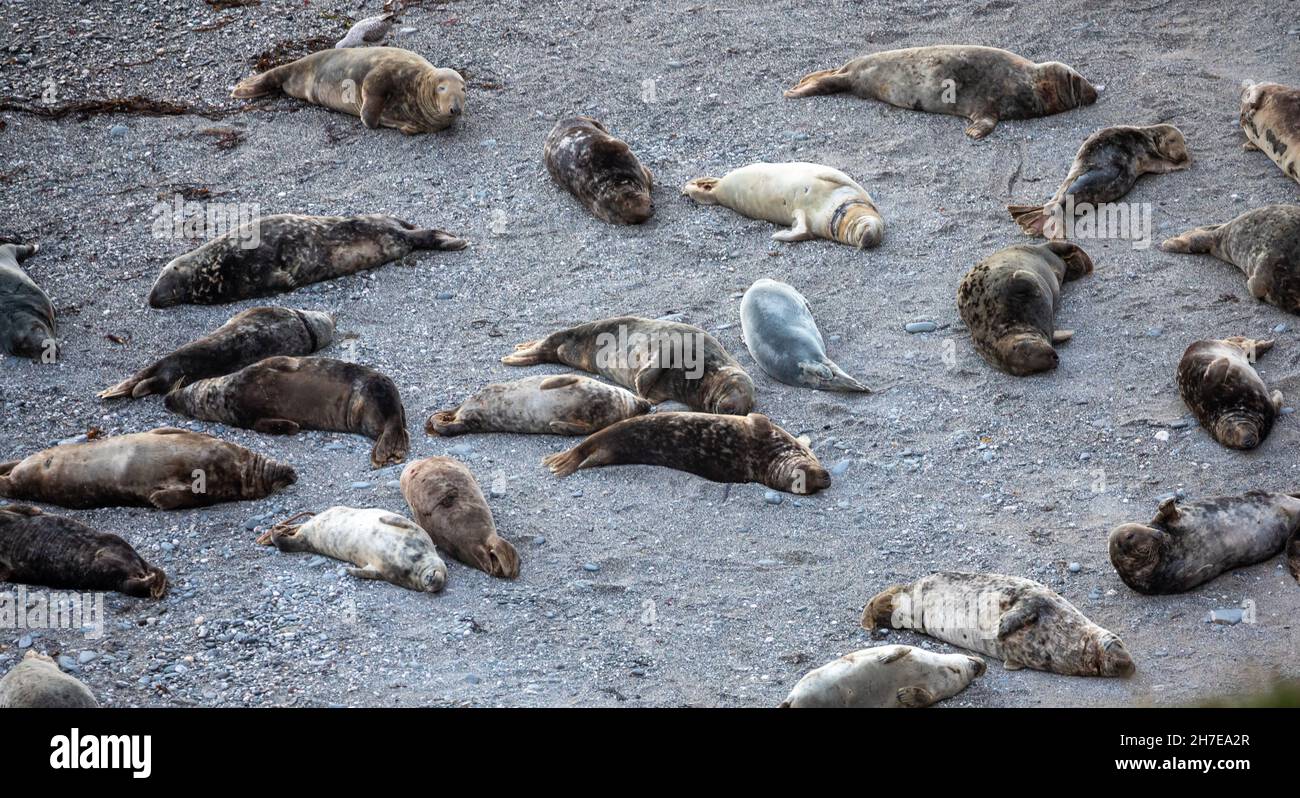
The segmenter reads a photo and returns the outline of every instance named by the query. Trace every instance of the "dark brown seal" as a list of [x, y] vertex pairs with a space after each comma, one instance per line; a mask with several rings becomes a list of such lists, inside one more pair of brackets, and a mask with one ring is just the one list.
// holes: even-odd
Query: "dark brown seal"
[[1204, 340], [1195, 342], [1186, 349], [1179, 363], [1177, 381], [1181, 396], [1203, 427], [1220, 443], [1230, 448], [1247, 450], [1255, 448], [1267, 437], [1281, 408], [1282, 396], [1279, 391], [1270, 392], [1252, 365], [1257, 356], [1272, 348], [1274, 341], [1233, 337], [1222, 340]]
[[1143, 594], [1167, 594], [1188, 591], [1229, 570], [1262, 562], [1286, 550], [1289, 573], [1300, 581], [1300, 537], [1300, 497], [1254, 490], [1241, 496], [1223, 497], [1180, 505], [1173, 497], [1162, 502], [1150, 524], [1128, 523], [1116, 527], [1109, 535], [1110, 560], [1122, 580], [1133, 589]]
[[497, 577], [513, 579], [519, 577], [520, 561], [516, 548], [497, 534], [491, 511], [474, 477], [465, 466], [453, 459], [444, 457], [433, 457], [410, 463], [403, 471], [400, 481], [403, 496], [412, 510], [416, 521], [428, 534], [438, 548], [463, 563]]
[[433, 413], [426, 422], [426, 433], [448, 437], [473, 432], [507, 432], [545, 434], [586, 435], [627, 418], [648, 412], [652, 406], [650, 402], [624, 389], [583, 376], [570, 375], [536, 376], [510, 382], [489, 385], [454, 408]]
[[36, 507], [24, 505], [8, 505], [0, 508], [0, 581], [82, 591], [116, 591], [140, 598], [161, 598], [167, 587], [167, 578], [162, 570], [149, 564], [122, 538], [113, 534], [99, 532], [73, 519], [45, 514]]
[[387, 47], [367, 47], [324, 50], [243, 80], [233, 89], [231, 97], [252, 98], [280, 91], [287, 95], [359, 117], [368, 128], [391, 127], [409, 135], [443, 130], [462, 114], [465, 102], [465, 82], [456, 70], [435, 67], [418, 54], [401, 48]]
[[737, 416], [685, 412], [664, 412], [625, 420], [597, 432], [572, 449], [546, 457], [542, 462], [560, 477], [568, 476], [580, 469], [611, 465], [643, 464], [669, 467], [722, 483], [759, 483], [775, 490], [804, 495], [815, 493], [830, 486], [830, 475], [806, 445], [759, 413]]
[[165, 404], [168, 410], [199, 419], [219, 422], [271, 434], [296, 434], [301, 428], [359, 433], [376, 440], [370, 458], [375, 469], [404, 461], [409, 449], [406, 417], [397, 386], [391, 379], [374, 369], [351, 362], [321, 357], [300, 358], [279, 356], [262, 360], [227, 376], [201, 380], [167, 394]]
[[1248, 211], [1225, 223], [1196, 228], [1163, 242], [1160, 248], [1167, 252], [1200, 254], [1205, 253], [1237, 266], [1247, 276], [1247, 288], [1253, 296], [1288, 312], [1300, 314], [1300, 206], [1277, 204]]
[[886, 51], [856, 58], [838, 68], [811, 73], [784, 94], [788, 99], [849, 91], [859, 97], [880, 100], [899, 107], [958, 116], [971, 120], [966, 135], [979, 139], [989, 134], [1001, 119], [1028, 119], [1054, 114], [1094, 103], [1098, 97], [1095, 88], [1072, 68], [1060, 62], [1035, 63], [1005, 50], [979, 46], [939, 45]]
[[328, 313], [274, 307], [256, 307], [239, 313], [213, 332], [181, 347], [120, 383], [100, 393], [99, 398], [134, 398], [166, 392], [200, 379], [226, 375], [265, 358], [277, 355], [307, 355], [329, 345], [334, 335], [334, 321]]
[[84, 709], [97, 708], [99, 704], [89, 689], [78, 679], [61, 671], [53, 659], [30, 649], [21, 661], [0, 680], [0, 708], [44, 708]]
[[1042, 205], [1008, 205], [1007, 210], [1025, 233], [1050, 238], [1062, 238], [1061, 231], [1052, 221], [1060, 222], [1067, 211], [1081, 204], [1097, 205], [1113, 202], [1125, 196], [1143, 174], [1161, 174], [1189, 168], [1191, 161], [1183, 134], [1173, 125], [1161, 124], [1141, 127], [1115, 126], [1098, 130], [1086, 139], [1076, 154], [1069, 172], [1052, 199]]
[[72, 508], [149, 505], [162, 509], [198, 507], [224, 502], [260, 499], [297, 481], [293, 468], [257, 454], [245, 448], [211, 436], [175, 428], [158, 428], [148, 432], [114, 436], [86, 442], [52, 447], [20, 460], [0, 464], [0, 497], [49, 503]]
[[523, 366], [544, 363], [560, 363], [600, 375], [656, 403], [667, 400], [680, 401], [696, 411], [740, 415], [748, 413], [754, 403], [754, 385], [752, 379], [715, 338], [700, 328], [687, 324], [627, 316], [587, 323], [553, 333], [546, 338], [517, 344], [514, 353], [502, 358], [504, 365]]
[[391, 216], [376, 214], [352, 217], [324, 217], [282, 214], [259, 218], [172, 260], [164, 267], [150, 293], [149, 304], [157, 309], [183, 304], [218, 304], [290, 291], [301, 286], [367, 270], [406, 256], [414, 250], [461, 250], [467, 243], [440, 230], [422, 229]]
[[57, 328], [53, 306], [45, 293], [25, 272], [18, 264], [38, 251], [38, 244], [26, 245], [0, 242], [0, 350], [8, 354], [26, 358], [51, 360], [57, 358]]
[[654, 203], [652, 198], [653, 178], [648, 168], [642, 165], [625, 142], [611, 135], [599, 121], [583, 116], [561, 119], [547, 137], [544, 148], [544, 161], [553, 180], [572, 194], [597, 218], [613, 224], [642, 224], [654, 214]]
[[1022, 376], [1054, 369], [1060, 361], [1053, 345], [1068, 341], [1074, 331], [1055, 329], [1055, 319], [1063, 283], [1091, 273], [1094, 265], [1085, 251], [1074, 243], [1055, 241], [1041, 245], [1015, 245], [998, 251], [979, 263], [964, 276], [957, 293], [958, 309], [964, 322], [970, 330], [976, 350], [989, 363], [1013, 375]]
[[1247, 139], [1242, 149], [1262, 151], [1289, 177], [1300, 183], [1300, 88], [1273, 83], [1245, 84], [1241, 93], [1240, 124]]

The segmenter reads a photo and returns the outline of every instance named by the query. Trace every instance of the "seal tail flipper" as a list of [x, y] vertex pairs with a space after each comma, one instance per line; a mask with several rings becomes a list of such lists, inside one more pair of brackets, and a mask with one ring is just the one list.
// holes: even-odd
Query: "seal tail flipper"
[[602, 465], [600, 457], [596, 454], [588, 454], [589, 449], [584, 444], [593, 439], [589, 438], [585, 442], [566, 451], [550, 455], [543, 459], [543, 464], [559, 477], [568, 477], [580, 469]]
[[168, 586], [168, 581], [166, 575], [161, 569], [153, 567], [146, 576], [138, 578], [132, 578], [124, 581], [121, 590], [125, 594], [136, 597], [158, 599], [164, 595]]
[[539, 339], [518, 344], [515, 348], [515, 352], [502, 358], [501, 362], [506, 365], [519, 366], [535, 365], [541, 363], [554, 362], [554, 350], [547, 344], [546, 339]]
[[1022, 205], [1008, 205], [1007, 209], [1013, 219], [1024, 233], [1032, 236], [1045, 237], [1044, 230], [1048, 220], [1048, 214], [1044, 206]]
[[873, 597], [865, 608], [861, 621], [861, 625], [864, 629], [871, 630], [879, 628], [892, 628], [892, 618], [894, 611], [894, 597], [907, 590], [907, 585], [896, 585], [890, 587]]
[[403, 423], [393, 421], [384, 430], [376, 441], [371, 454], [371, 460], [373, 468], [381, 468], [385, 466], [403, 462], [406, 458], [409, 450], [409, 436]]
[[708, 205], [720, 204], [714, 192], [720, 181], [713, 177], [701, 177], [689, 181], [684, 187], [682, 192], [698, 203]]
[[457, 415], [458, 407], [453, 409], [436, 412], [431, 415], [426, 422], [425, 429], [427, 434], [445, 437], [452, 437], [468, 432], [468, 425], [458, 420]]
[[787, 98], [799, 98], [837, 93], [847, 90], [849, 83], [847, 76], [847, 71], [842, 67], [824, 70], [811, 73], [805, 76], [793, 87], [784, 92], [783, 96]]
[[452, 235], [444, 231], [433, 229], [416, 229], [407, 232], [406, 236], [414, 248], [429, 250], [456, 251], [465, 249], [468, 245], [468, 241]]
[[1210, 253], [1217, 239], [1217, 232], [1223, 225], [1210, 225], [1193, 229], [1177, 236], [1166, 240], [1159, 245], [1161, 250], [1174, 253], [1199, 254]]
[[305, 518], [314, 517], [314, 513], [310, 511], [302, 511], [282, 521], [278, 522], [256, 539], [257, 545], [274, 545], [282, 551], [293, 551], [298, 550], [289, 546], [287, 542], [296, 538], [298, 529], [303, 525], [298, 520]]
[[279, 90], [287, 76], [286, 66], [280, 66], [259, 74], [247, 77], [238, 83], [231, 92], [231, 97], [243, 99], [259, 97], [274, 93]]

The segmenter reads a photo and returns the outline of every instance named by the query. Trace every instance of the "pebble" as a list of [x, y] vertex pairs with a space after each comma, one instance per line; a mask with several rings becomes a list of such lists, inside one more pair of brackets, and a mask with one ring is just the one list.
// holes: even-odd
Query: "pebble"
[[352, 489], [367, 489], [372, 487], [372, 483], [364, 481], [356, 481], [351, 483], [349, 487]]
[[1081, 563], [1077, 562], [1070, 562], [1067, 567], [1070, 573], [1079, 573], [1082, 571], [1082, 567]]
[[454, 298], [454, 293], [450, 291], [442, 291], [437, 294], [436, 298], [440, 300], [449, 300]]
[[31, 635], [23, 635], [18, 642], [18, 647], [21, 649], [25, 649], [31, 647], [33, 640]]
[[109, 130], [109, 134], [112, 138], [119, 139], [123, 139], [128, 135], [129, 129], [126, 125], [120, 124], [113, 124]]
[[830, 472], [832, 476], [839, 477], [846, 473], [852, 462], [847, 460], [838, 463], [831, 467]]
[[99, 656], [98, 652], [91, 650], [87, 650], [80, 652], [78, 659], [79, 663], [83, 665], [92, 662], [98, 658]]
[[473, 447], [468, 444], [458, 444], [450, 447], [450, 453], [458, 457], [469, 457], [473, 452]]
[[1243, 611], [1239, 608], [1230, 608], [1228, 609], [1217, 609], [1210, 612], [1206, 617], [1205, 622], [1223, 625], [1235, 625], [1241, 623], [1243, 616]]
[[1150, 328], [1146, 331], [1146, 335], [1152, 338], [1156, 338], [1160, 337], [1163, 333], [1163, 327], [1159, 326], [1155, 326]]
[[76, 661], [67, 655], [60, 655], [57, 660], [59, 666], [62, 670], [76, 672], [80, 670], [79, 666]]
[[1089, 592], [1089, 599], [1095, 601], [1102, 599], [1103, 595], [1101, 588], [1095, 587]]
[[767, 504], [774, 505], [778, 505], [782, 503], [784, 496], [779, 492], [771, 489], [767, 489], [764, 494], [764, 500]]
[[588, 562], [582, 566], [585, 571], [594, 573], [600, 571], [600, 566], [595, 563]]
[[1280, 323], [1271, 329], [1275, 333], [1283, 333], [1289, 331], [1289, 325], [1286, 323]]
[[937, 329], [938, 325], [932, 321], [918, 321], [912, 322], [905, 325], [906, 332], [913, 334], [933, 332]]

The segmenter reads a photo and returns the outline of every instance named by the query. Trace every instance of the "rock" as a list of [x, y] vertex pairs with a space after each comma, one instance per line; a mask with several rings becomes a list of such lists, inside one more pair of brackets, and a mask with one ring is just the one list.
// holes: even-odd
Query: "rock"
[[372, 483], [365, 481], [355, 481], [348, 486], [352, 489], [367, 489], [373, 487]]
[[778, 505], [782, 503], [784, 496], [779, 492], [771, 489], [767, 489], [764, 494], [764, 500], [767, 504], [774, 505]]
[[905, 325], [906, 332], [913, 334], [933, 332], [939, 327], [934, 321], [915, 321]]
[[57, 660], [58, 665], [63, 670], [69, 672], [78, 672], [80, 669], [78, 663], [69, 656], [67, 655], [60, 655]]
[[436, 296], [437, 299], [442, 300], [449, 300], [454, 298], [455, 294], [450, 291], [440, 291]]
[[1081, 563], [1077, 562], [1070, 562], [1067, 567], [1070, 573], [1074, 573], [1076, 574], [1082, 572], [1082, 567]]
[[846, 473], [851, 464], [851, 461], [846, 460], [838, 463], [831, 467], [830, 472], [833, 477], [839, 477]]
[[585, 571], [590, 572], [597, 572], [600, 570], [600, 566], [596, 563], [588, 562], [582, 566]]
[[1224, 625], [1235, 625], [1241, 623], [1243, 619], [1243, 610], [1239, 608], [1230, 608], [1226, 609], [1216, 609], [1210, 612], [1206, 617], [1205, 622], [1210, 623]]
[[21, 649], [25, 649], [31, 647], [33, 640], [32, 635], [23, 635], [18, 642], [18, 647]]
[[126, 138], [129, 132], [129, 128], [126, 125], [118, 123], [111, 126], [109, 132], [110, 137], [117, 139], [122, 139]]
[[472, 446], [468, 444], [458, 444], [451, 447], [449, 451], [453, 455], [457, 457], [469, 457], [474, 451]]
[[91, 650], [81, 651], [78, 657], [78, 662], [83, 665], [92, 662], [98, 658], [99, 656], [98, 652]]

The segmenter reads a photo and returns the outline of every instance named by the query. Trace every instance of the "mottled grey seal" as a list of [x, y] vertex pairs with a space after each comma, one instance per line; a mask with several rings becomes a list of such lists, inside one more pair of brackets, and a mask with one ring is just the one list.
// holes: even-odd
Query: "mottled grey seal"
[[468, 243], [440, 230], [421, 229], [391, 216], [376, 214], [351, 217], [327, 217], [281, 214], [258, 218], [170, 261], [163, 269], [150, 292], [149, 305], [157, 309], [183, 304], [218, 304], [290, 291], [308, 284], [368, 270], [403, 257], [415, 250], [461, 250]]
[[61, 671], [52, 658], [29, 649], [22, 660], [0, 680], [0, 708], [51, 708], [78, 709], [97, 708], [99, 704], [87, 686], [78, 679]]
[[1161, 243], [1162, 250], [1178, 253], [1210, 254], [1219, 259], [1237, 266], [1247, 276], [1247, 287], [1252, 296], [1288, 312], [1300, 314], [1300, 206], [1277, 204], [1248, 211], [1225, 223], [1205, 226], [1188, 231]]
[[1180, 395], [1204, 428], [1220, 443], [1230, 448], [1248, 450], [1256, 447], [1266, 438], [1281, 408], [1282, 396], [1279, 391], [1270, 392], [1252, 365], [1257, 356], [1272, 348], [1274, 341], [1233, 337], [1222, 340], [1203, 340], [1192, 343], [1185, 351], [1179, 363], [1177, 378]]
[[1041, 245], [1016, 245], [999, 250], [973, 267], [962, 280], [957, 295], [958, 308], [962, 319], [970, 330], [976, 351], [989, 363], [1013, 375], [1022, 376], [1054, 369], [1059, 361], [1054, 345], [1070, 340], [1074, 331], [1055, 329], [1055, 315], [1060, 303], [1061, 284], [1093, 272], [1093, 263], [1085, 251], [1075, 244], [1059, 240]]
[[31, 279], [18, 264], [38, 251], [38, 244], [0, 243], [0, 349], [11, 355], [28, 358], [50, 360], [57, 358], [58, 350], [56, 338], [57, 328], [53, 306], [45, 292]]
[[370, 459], [375, 469], [404, 461], [410, 447], [405, 412], [397, 386], [390, 378], [372, 368], [346, 361], [320, 357], [301, 358], [278, 356], [265, 359], [229, 375], [201, 380], [169, 393], [164, 401], [168, 410], [188, 416], [274, 434], [297, 434], [302, 428], [363, 434], [375, 440]]
[[904, 645], [886, 645], [851, 652], [804, 675], [794, 686], [785, 701], [780, 704], [781, 708], [913, 708], [926, 707], [959, 693], [987, 668], [980, 657], [961, 654], [944, 654]]
[[1061, 596], [1038, 582], [1006, 575], [986, 573], [939, 572], [905, 585], [893, 586], [873, 597], [865, 609], [862, 621], [863, 628], [912, 629], [951, 644], [999, 658], [1010, 671], [1024, 667], [1067, 675], [1092, 676], [1130, 676], [1136, 668], [1121, 639], [1088, 619]]
[[1041, 117], [1092, 104], [1097, 100], [1097, 90], [1074, 69], [1060, 62], [1035, 63], [1005, 50], [983, 46], [939, 45], [885, 51], [855, 58], [838, 68], [811, 73], [784, 94], [787, 99], [844, 92], [909, 109], [953, 115], [970, 120], [967, 135], [978, 140], [989, 134], [1000, 121]]
[[265, 358], [277, 355], [308, 355], [331, 344], [334, 332], [334, 321], [328, 313], [273, 307], [256, 307], [239, 313], [213, 332], [181, 347], [120, 383], [97, 394], [101, 398], [134, 398], [166, 392], [200, 379], [226, 375]]
[[661, 412], [620, 421], [594, 434], [570, 450], [545, 457], [543, 463], [556, 475], [566, 477], [581, 469], [612, 465], [654, 465], [685, 471], [717, 482], [732, 483], [756, 482], [773, 489], [801, 495], [813, 494], [831, 485], [830, 476], [808, 446], [759, 413], [740, 416], [690, 412]]
[[747, 348], [763, 370], [778, 381], [792, 385], [830, 391], [871, 392], [867, 388], [846, 373], [827, 356], [823, 339], [817, 327], [807, 300], [796, 290], [787, 284], [762, 277], [753, 283], [743, 296], [740, 309], [743, 335]]
[[503, 432], [574, 435], [586, 435], [624, 419], [649, 412], [653, 403], [622, 388], [583, 376], [570, 374], [554, 376], [536, 376], [510, 382], [490, 384], [454, 408], [437, 412], [430, 416], [425, 427], [427, 433], [446, 437], [475, 432]]
[[1274, 83], [1246, 83], [1241, 91], [1240, 124], [1247, 139], [1242, 149], [1262, 151], [1289, 177], [1300, 183], [1300, 88], [1286, 86]]
[[544, 147], [544, 162], [553, 180], [573, 195], [597, 218], [613, 224], [642, 224], [654, 214], [653, 177], [649, 169], [642, 165], [626, 143], [610, 134], [600, 121], [582, 116], [560, 119], [547, 137]]
[[1293, 495], [1253, 491], [1241, 495], [1180, 504], [1174, 497], [1163, 501], [1150, 524], [1128, 523], [1116, 527], [1109, 535], [1110, 560], [1123, 582], [1143, 594], [1167, 594], [1188, 591], [1229, 570], [1262, 562], [1287, 550], [1287, 565], [1292, 576], [1300, 581], [1300, 544], [1296, 535], [1300, 527], [1300, 499]]
[[0, 497], [49, 503], [72, 508], [149, 505], [162, 509], [198, 507], [224, 502], [260, 499], [297, 481], [293, 468], [237, 445], [208, 435], [175, 428], [159, 428], [143, 433], [118, 435], [85, 442], [52, 447], [20, 460], [0, 464]]
[[463, 563], [497, 577], [513, 579], [519, 577], [520, 561], [515, 547], [498, 535], [491, 511], [473, 475], [465, 466], [453, 459], [445, 457], [432, 457], [410, 463], [403, 471], [400, 480], [401, 490], [417, 521], [438, 548]]

